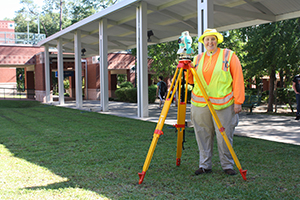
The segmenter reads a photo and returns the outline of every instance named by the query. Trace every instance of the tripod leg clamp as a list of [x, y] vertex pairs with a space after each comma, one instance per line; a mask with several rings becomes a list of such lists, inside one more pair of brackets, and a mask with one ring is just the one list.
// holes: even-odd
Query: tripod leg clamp
[[163, 131], [162, 131], [158, 129], [157, 128], [154, 132], [154, 134], [163, 135]]

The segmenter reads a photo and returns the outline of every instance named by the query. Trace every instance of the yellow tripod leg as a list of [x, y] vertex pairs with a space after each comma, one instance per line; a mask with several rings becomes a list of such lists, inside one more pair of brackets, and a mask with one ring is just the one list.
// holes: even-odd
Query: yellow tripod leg
[[206, 92], [196, 72], [194, 68], [191, 67], [190, 69], [194, 76], [198, 85], [199, 85], [201, 91], [210, 110], [217, 125], [221, 134], [222, 135], [227, 146], [233, 158], [235, 163], [241, 174], [244, 180], [248, 180], [246, 178], [246, 174], [247, 170], [242, 170], [242, 169], [241, 165], [231, 145], [225, 132], [225, 128], [222, 125], [218, 117]]
[[177, 141], [177, 146], [176, 161], [176, 165], [179, 166], [180, 164], [182, 154], [183, 142], [183, 136], [185, 128], [185, 124], [186, 110], [186, 103], [184, 102], [180, 102], [179, 104], [178, 102], [177, 124], [174, 126], [176, 127], [178, 132]]
[[[141, 173], [138, 173], [139, 177], [139, 184], [141, 184], [149, 167], [154, 151], [159, 138], [163, 133], [162, 129], [169, 110], [175, 92], [177, 88], [177, 86], [176, 85], [172, 93], [171, 98], [169, 98], [170, 94], [170, 90], [168, 93], [160, 116], [155, 130], [153, 136], [153, 137], [146, 159], [144, 163], [143, 170]], [[171, 87], [172, 88], [174, 84], [175, 80], [175, 78], [172, 82]], [[175, 73], [175, 77], [176, 76], [178, 72], [178, 68], [177, 68]]]
[[[182, 152], [183, 146], [183, 139], [185, 128], [186, 111], [187, 95], [188, 88], [188, 84], [186, 81], [185, 89], [185, 93], [184, 101], [181, 100], [181, 77], [182, 73], [180, 73], [179, 78], [180, 82], [179, 83], [178, 107], [177, 118], [177, 124], [174, 126], [176, 127], [178, 132], [177, 139], [177, 146], [176, 161], [176, 165], [179, 166], [181, 161]], [[189, 73], [189, 70], [186, 72]], [[183, 70], [179, 71], [182, 72], [182, 71]]]

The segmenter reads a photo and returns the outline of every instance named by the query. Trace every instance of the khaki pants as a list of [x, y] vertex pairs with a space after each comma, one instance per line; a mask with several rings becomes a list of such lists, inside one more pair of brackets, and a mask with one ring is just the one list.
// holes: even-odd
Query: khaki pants
[[[228, 169], [233, 169], [234, 162], [230, 152], [218, 128], [208, 107], [209, 106], [202, 107], [198, 107], [191, 104], [191, 119], [193, 123], [194, 127], [195, 134], [198, 145], [200, 157], [199, 166], [205, 169], [212, 169], [212, 163], [211, 161], [213, 153], [213, 147], [214, 137], [216, 134], [217, 138], [219, 156], [220, 160], [223, 170]], [[225, 129], [226, 134], [231, 144], [233, 144], [233, 136], [236, 125], [237, 126], [239, 118], [238, 114], [234, 114], [234, 105], [233, 105], [221, 110], [215, 110], [218, 116], [222, 125]]]

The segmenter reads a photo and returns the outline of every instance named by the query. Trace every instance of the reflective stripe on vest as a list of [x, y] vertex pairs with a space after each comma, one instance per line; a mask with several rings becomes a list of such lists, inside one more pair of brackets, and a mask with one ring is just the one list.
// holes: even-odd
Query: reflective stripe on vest
[[[230, 102], [233, 98], [233, 92], [231, 92], [231, 93], [222, 98], [219, 98], [209, 97], [210, 100], [213, 105], [224, 105]], [[192, 91], [191, 97], [193, 102], [198, 103], [204, 103], [206, 104], [205, 98], [201, 96], [196, 96]]]
[[[199, 69], [198, 67], [197, 73], [208, 96], [214, 108], [218, 110], [225, 108], [229, 106], [234, 102], [233, 98], [232, 83], [232, 78], [229, 69], [229, 65], [233, 52], [227, 49], [221, 49], [217, 59], [216, 65], [213, 73], [211, 79], [211, 81], [208, 86], [202, 73], [204, 59], [203, 55], [199, 60], [199, 55], [196, 59], [196, 63], [195, 64], [199, 65]], [[191, 100], [192, 104], [196, 106], [203, 107], [207, 105], [207, 104], [197, 83], [192, 91]]]

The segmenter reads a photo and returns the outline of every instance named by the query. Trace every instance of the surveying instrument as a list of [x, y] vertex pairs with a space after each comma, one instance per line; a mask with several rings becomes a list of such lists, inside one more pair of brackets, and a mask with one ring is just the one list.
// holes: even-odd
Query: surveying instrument
[[[139, 184], [142, 184], [146, 173], [149, 167], [155, 148], [159, 138], [163, 133], [162, 129], [173, 99], [178, 87], [177, 125], [174, 125], [178, 132], [177, 139], [176, 165], [179, 166], [180, 164], [183, 146], [183, 140], [185, 132], [186, 107], [187, 101], [188, 85], [188, 81], [181, 81], [185, 79], [184, 72], [185, 70], [186, 74], [187, 78], [191, 72], [193, 74], [194, 78], [199, 86], [202, 93], [209, 109], [226, 144], [233, 158], [235, 163], [241, 174], [244, 180], [247, 180], [246, 175], [247, 170], [243, 170], [239, 161], [226, 134], [225, 129], [222, 125], [202, 84], [199, 78], [195, 69], [191, 64], [191, 56], [194, 52], [191, 47], [192, 41], [188, 31], [184, 31], [178, 40], [179, 45], [179, 49], [176, 53], [180, 55], [178, 64], [169, 90], [159, 118], [147, 156], [143, 166], [143, 171], [140, 173], [138, 173], [139, 177]], [[182, 83], [185, 83], [185, 88], [183, 87]], [[182, 93], [182, 90], [186, 90]]]

